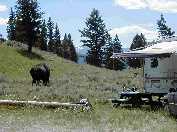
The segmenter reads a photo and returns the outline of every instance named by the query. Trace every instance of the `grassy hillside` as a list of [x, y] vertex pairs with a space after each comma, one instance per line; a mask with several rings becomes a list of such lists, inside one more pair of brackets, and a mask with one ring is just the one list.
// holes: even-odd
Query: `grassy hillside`
[[[10, 47], [5, 44], [0, 44], [0, 63], [1, 61], [0, 70], [0, 86], [1, 84], [0, 90], [1, 98], [29, 99], [45, 100], [68, 101], [73, 101], [78, 100], [80, 95], [93, 99], [100, 98], [111, 98], [118, 95], [117, 94], [121, 91], [123, 86], [131, 87], [134, 86], [141, 88], [142, 84], [141, 79], [141, 74], [134, 78], [134, 73], [138, 73], [142, 70], [128, 70], [120, 72], [121, 71], [113, 71], [102, 68], [98, 68], [88, 65], [79, 65], [69, 61], [61, 58], [53, 54], [38, 50], [34, 48], [32, 55], [28, 56], [22, 45], [15, 47]], [[50, 66], [51, 70], [50, 86], [48, 87], [41, 86], [41, 87], [32, 86], [31, 83], [32, 80], [29, 71], [32, 66], [41, 62], [45, 62]]]
[[[24, 50], [26, 49], [19, 46], [20, 47], [15, 47], [13, 48], [6, 45], [1, 44], [0, 47], [0, 59], [1, 63], [0, 68], [0, 73], [4, 74], [5, 75], [9, 78], [16, 80], [27, 80], [31, 79], [29, 75], [29, 71], [32, 66], [39, 63], [44, 62], [49, 63], [47, 64], [51, 65], [52, 71], [53, 76], [61, 75], [62, 74], [66, 71], [72, 70], [74, 69], [73, 65], [72, 63], [68, 64], [66, 63], [70, 63], [52, 54], [50, 55], [49, 53], [40, 51], [36, 49], [34, 49], [34, 51], [32, 55], [28, 56], [26, 51]], [[73, 69], [69, 69], [72, 68], [73, 68]]]

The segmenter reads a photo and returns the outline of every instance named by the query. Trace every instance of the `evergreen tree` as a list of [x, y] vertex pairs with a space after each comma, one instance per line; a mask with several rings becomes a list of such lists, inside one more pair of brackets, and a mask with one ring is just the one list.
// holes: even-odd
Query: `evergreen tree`
[[68, 46], [69, 48], [68, 43], [68, 37], [66, 33], [65, 32], [64, 38], [62, 42], [62, 53], [61, 53], [63, 58], [68, 59], [69, 57], [69, 53]]
[[54, 36], [53, 31], [54, 33], [54, 23], [51, 19], [51, 17], [49, 17], [47, 25], [48, 31], [48, 50], [51, 52], [55, 51], [54, 50]]
[[43, 22], [41, 26], [40, 38], [41, 42], [40, 40], [41, 44], [41, 47], [40, 45], [41, 50], [43, 50], [47, 51], [47, 26], [45, 20], [43, 20]]
[[145, 38], [143, 34], [141, 32], [140, 36], [139, 34], [135, 34], [137, 35], [133, 38], [133, 41], [130, 47], [130, 50], [143, 49], [146, 45], [147, 43]]
[[94, 9], [93, 10], [90, 15], [86, 20], [85, 25], [86, 23], [86, 28], [85, 28], [81, 31], [80, 29], [81, 37], [85, 38], [84, 39], [80, 41], [84, 44], [82, 45], [85, 46], [89, 48], [86, 59], [87, 63], [93, 65], [97, 66], [101, 66], [103, 59], [103, 48], [105, 45], [108, 37], [108, 33], [105, 26], [104, 22], [101, 17], [98, 10]]
[[10, 40], [15, 40], [15, 30], [16, 26], [15, 21], [15, 13], [11, 7], [11, 9], [10, 14], [8, 22], [7, 31], [7, 35], [8, 33], [7, 38]]
[[[139, 35], [137, 34], [133, 39], [133, 41], [130, 47], [130, 50], [139, 50], [144, 48], [147, 44], [146, 40], [143, 34], [142, 33]], [[136, 59], [132, 58], [128, 60], [128, 62], [129, 66], [133, 68], [137, 68], [143, 66], [141, 64], [143, 60], [141, 59], [134, 58]]]
[[7, 41], [4, 39], [2, 34], [0, 32], [0, 43]]
[[114, 68], [111, 68], [110, 64], [110, 60], [112, 60], [110, 57], [112, 56], [114, 51], [113, 48], [113, 41], [111, 36], [109, 34], [106, 45], [104, 49], [104, 58], [103, 62], [106, 68], [112, 69]]
[[32, 49], [32, 47], [34, 44], [36, 40], [37, 34], [41, 24], [41, 20], [42, 14], [40, 11], [39, 5], [37, 1], [38, 0], [17, 0], [16, 9], [16, 19], [17, 17], [16, 24], [16, 35], [15, 40], [28, 44], [28, 52], [31, 53]]
[[76, 62], [77, 62], [77, 55], [76, 50], [74, 46], [73, 42], [71, 38], [71, 34], [69, 32], [68, 37], [68, 42], [70, 50], [69, 53], [70, 51], [70, 60]]
[[64, 38], [62, 42], [62, 45], [60, 46], [62, 46], [60, 55], [64, 58], [72, 61], [77, 62], [77, 54], [75, 48], [73, 44], [73, 42], [71, 38], [71, 34], [68, 34], [68, 36], [65, 32]]
[[56, 54], [60, 55], [61, 49], [62, 48], [61, 45], [60, 33], [57, 23], [55, 27], [54, 38], [54, 53], [58, 53]]
[[121, 53], [122, 51], [122, 46], [117, 34], [116, 35], [113, 41], [113, 45], [114, 53]]
[[117, 34], [113, 40], [112, 39], [109, 35], [108, 44], [106, 45], [105, 60], [105, 64], [106, 68], [112, 69], [115, 70], [121, 70], [125, 68], [125, 66], [124, 62], [119, 59], [116, 59], [110, 58], [113, 54], [114, 53], [121, 53], [122, 51], [122, 46], [120, 41], [118, 37], [118, 36]]
[[157, 24], [158, 28], [156, 29], [158, 29], [159, 37], [165, 38], [168, 37], [172, 36], [176, 33], [173, 31], [171, 31], [173, 30], [166, 25], [166, 21], [162, 13], [161, 16], [160, 20], [157, 20]]
[[4, 38], [3, 37], [3, 36], [0, 32], [0, 39]]

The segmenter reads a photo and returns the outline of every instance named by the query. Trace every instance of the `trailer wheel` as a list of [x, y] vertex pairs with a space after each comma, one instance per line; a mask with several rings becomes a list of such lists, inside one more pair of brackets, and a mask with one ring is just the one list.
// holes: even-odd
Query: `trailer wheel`
[[167, 104], [169, 103], [165, 104], [164, 109], [164, 111], [168, 113], [170, 116], [174, 116], [177, 117], [177, 115], [173, 114], [173, 113], [170, 108], [169, 104]]
[[132, 107], [135, 108], [140, 108], [142, 106], [138, 103], [132, 103]]
[[138, 96], [134, 98], [132, 98], [131, 103], [132, 103], [132, 107], [139, 108], [141, 107], [142, 103], [142, 101], [140, 97]]
[[165, 104], [164, 107], [164, 111], [168, 112], [169, 114], [170, 112], [169, 105], [167, 104]]
[[153, 101], [152, 103], [151, 101], [151, 109], [156, 110], [160, 108], [166, 107], [164, 106], [163, 106], [162, 102], [157, 101]]

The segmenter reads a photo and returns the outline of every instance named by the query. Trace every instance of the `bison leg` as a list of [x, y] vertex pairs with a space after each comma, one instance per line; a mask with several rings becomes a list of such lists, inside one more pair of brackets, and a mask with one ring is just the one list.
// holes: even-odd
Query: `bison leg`
[[37, 83], [38, 86], [41, 86], [41, 80], [38, 80]]
[[46, 86], [47, 86], [47, 81], [45, 80], [43, 80], [43, 85]]
[[32, 83], [32, 87], [35, 82], [36, 85], [36, 80], [33, 79]]

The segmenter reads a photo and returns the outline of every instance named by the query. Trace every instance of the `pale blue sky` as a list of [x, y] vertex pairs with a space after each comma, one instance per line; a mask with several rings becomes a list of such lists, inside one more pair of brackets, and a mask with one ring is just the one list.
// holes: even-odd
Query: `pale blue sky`
[[[73, 41], [76, 46], [82, 45], [80, 42], [81, 39], [80, 34], [78, 31], [79, 29], [83, 29], [84, 25], [85, 18], [88, 17], [93, 8], [95, 8], [99, 10], [102, 17], [105, 22], [107, 27], [112, 35], [118, 34], [124, 48], [125, 47], [129, 47], [134, 36], [137, 33], [143, 32], [148, 40], [157, 37], [156, 28], [156, 22], [159, 18], [161, 13], [163, 13], [167, 21], [167, 23], [171, 28], [177, 32], [177, 0], [118, 0], [38, 0], [40, 4], [41, 10], [45, 12], [44, 18], [51, 16], [54, 21], [58, 23], [62, 34], [67, 33], [71, 33]], [[6, 27], [5, 23], [8, 17], [10, 7], [14, 7], [16, 0], [0, 0], [0, 32], [6, 37]]]

